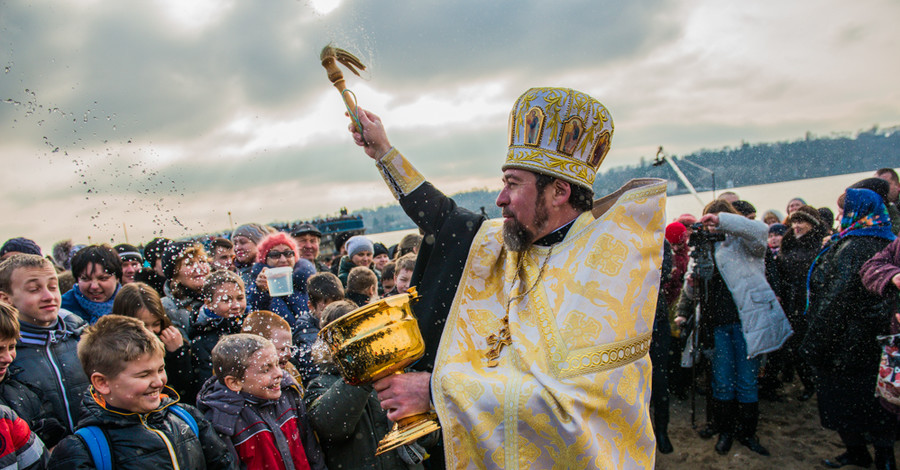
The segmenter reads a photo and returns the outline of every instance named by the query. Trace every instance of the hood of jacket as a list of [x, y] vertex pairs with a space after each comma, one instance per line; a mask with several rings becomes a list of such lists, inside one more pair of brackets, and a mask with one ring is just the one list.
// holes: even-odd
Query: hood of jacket
[[[240, 429], [236, 429], [242, 421], [237, 418], [244, 408], [250, 405], [261, 406], [274, 405], [277, 401], [261, 399], [243, 392], [236, 392], [230, 389], [215, 376], [211, 376], [203, 385], [197, 397], [197, 407], [211, 422], [218, 432], [231, 436], [235, 435]], [[282, 394], [292, 387], [297, 387], [296, 383], [288, 373], [284, 372], [281, 384]]]

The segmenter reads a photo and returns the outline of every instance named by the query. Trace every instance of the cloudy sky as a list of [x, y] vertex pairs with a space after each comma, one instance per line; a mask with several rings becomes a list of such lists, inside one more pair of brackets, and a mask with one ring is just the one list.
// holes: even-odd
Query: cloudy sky
[[235, 224], [301, 219], [389, 203], [391, 199], [371, 162], [350, 140], [342, 103], [318, 61], [321, 48], [331, 42], [358, 55], [370, 67], [363, 78], [347, 77], [361, 105], [382, 115], [392, 142], [445, 192], [498, 187], [509, 107], [518, 95], [531, 86], [565, 86], [585, 91], [608, 105], [617, 128], [606, 167], [633, 164], [662, 145], [673, 154], [728, 145], [799, 138], [808, 130], [818, 135], [900, 124], [899, 2], [895, 0], [824, 0], [729, 2], [710, 0], [583, 1], [561, 2], [536, 1], [146, 0], [0, 0], [0, 214], [0, 239], [28, 235], [48, 250], [59, 239], [99, 242], [142, 242], [158, 234], [173, 237], [229, 228], [229, 211]]

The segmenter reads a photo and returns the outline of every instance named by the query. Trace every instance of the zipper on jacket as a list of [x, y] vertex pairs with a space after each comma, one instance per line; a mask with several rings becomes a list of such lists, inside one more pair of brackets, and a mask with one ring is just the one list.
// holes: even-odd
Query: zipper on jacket
[[75, 428], [74, 419], [72, 415], [71, 409], [66, 392], [62, 379], [62, 374], [54, 358], [54, 355], [51, 349], [51, 345], [56, 344], [58, 341], [52, 330], [48, 337], [48, 341], [45, 347], [45, 352], [52, 367], [56, 375], [57, 381], [65, 409], [70, 432], [74, 432]]
[[165, 445], [168, 452], [173, 465], [173, 470], [180, 470], [177, 457], [175, 453], [174, 447], [169, 439], [165, 435], [162, 431], [153, 428], [148, 425], [143, 414], [140, 418], [142, 424], [145, 428], [158, 435], [161, 439]]

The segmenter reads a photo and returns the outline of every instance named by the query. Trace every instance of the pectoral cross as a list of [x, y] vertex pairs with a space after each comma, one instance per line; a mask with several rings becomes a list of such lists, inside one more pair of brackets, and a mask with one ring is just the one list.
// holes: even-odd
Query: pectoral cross
[[499, 362], [500, 353], [504, 346], [511, 345], [511, 335], [509, 329], [508, 318], [504, 317], [502, 320], [502, 326], [497, 334], [490, 335], [487, 339], [487, 344], [492, 348], [486, 352], [487, 364], [488, 367], [494, 367], [498, 366]]

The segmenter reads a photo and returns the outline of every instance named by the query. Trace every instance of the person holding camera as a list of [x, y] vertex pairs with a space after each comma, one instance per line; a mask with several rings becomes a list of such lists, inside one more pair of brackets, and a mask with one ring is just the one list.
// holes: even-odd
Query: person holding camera
[[[751, 450], [762, 455], [770, 455], [755, 436], [759, 414], [758, 404], [757, 377], [761, 355], [779, 349], [792, 334], [791, 327], [765, 276], [765, 258], [767, 247], [767, 228], [764, 223], [742, 217], [727, 200], [715, 200], [706, 206], [698, 228], [691, 236], [694, 249], [683, 294], [701, 304], [699, 337], [705, 350], [714, 345], [712, 357], [712, 414], [719, 437], [715, 447], [717, 452], [724, 455], [729, 451], [735, 438]], [[675, 322], [682, 325], [690, 313], [681, 310]]]

